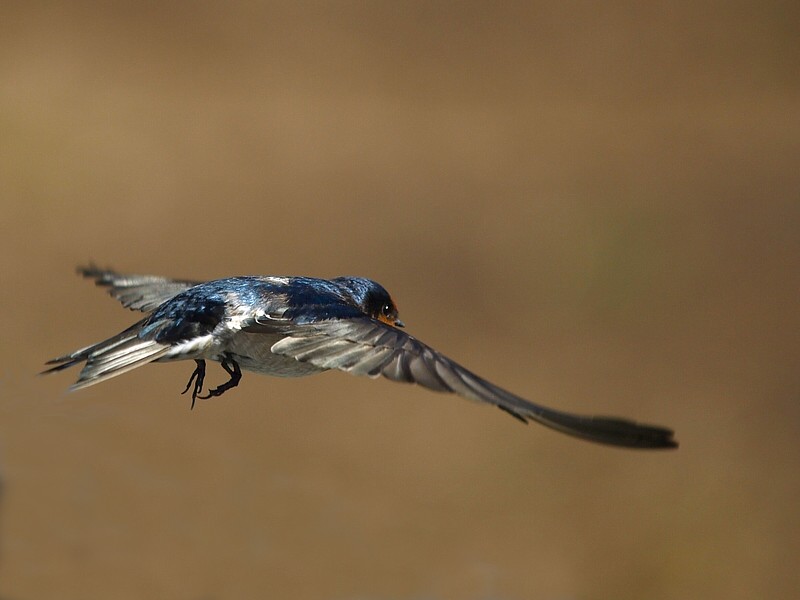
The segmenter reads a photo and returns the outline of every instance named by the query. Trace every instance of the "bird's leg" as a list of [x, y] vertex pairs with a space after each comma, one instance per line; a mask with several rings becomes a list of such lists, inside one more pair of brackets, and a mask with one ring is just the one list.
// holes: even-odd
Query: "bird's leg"
[[202, 399], [208, 399], [212, 397], [216, 397], [221, 395], [226, 391], [237, 386], [241, 378], [241, 370], [238, 364], [230, 355], [226, 353], [221, 361], [221, 365], [226, 372], [230, 375], [230, 379], [213, 390], [210, 390], [206, 396], [197, 396]]
[[189, 380], [185, 389], [181, 394], [185, 394], [190, 388], [194, 381], [194, 388], [192, 392], [192, 401], [191, 408], [194, 408], [196, 398], [201, 396], [197, 396], [202, 390], [205, 374], [205, 360], [195, 360], [197, 365]]

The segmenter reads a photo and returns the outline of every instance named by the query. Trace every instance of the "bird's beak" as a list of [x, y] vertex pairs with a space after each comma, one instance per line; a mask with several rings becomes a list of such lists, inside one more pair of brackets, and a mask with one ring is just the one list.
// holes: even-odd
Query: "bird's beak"
[[404, 327], [404, 323], [398, 319], [390, 317], [385, 316], [381, 314], [376, 317], [377, 320], [390, 326], [396, 327], [400, 327], [400, 328]]

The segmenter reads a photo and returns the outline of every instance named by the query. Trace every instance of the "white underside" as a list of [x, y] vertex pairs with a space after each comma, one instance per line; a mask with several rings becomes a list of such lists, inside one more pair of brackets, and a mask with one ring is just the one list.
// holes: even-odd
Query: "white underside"
[[157, 360], [163, 362], [192, 359], [221, 361], [225, 354], [229, 354], [244, 370], [277, 377], [299, 377], [315, 374], [325, 370], [308, 363], [300, 362], [293, 358], [271, 353], [271, 346], [283, 337], [279, 335], [270, 335], [259, 333], [245, 333], [240, 331], [223, 342], [210, 335], [176, 346], [165, 356]]

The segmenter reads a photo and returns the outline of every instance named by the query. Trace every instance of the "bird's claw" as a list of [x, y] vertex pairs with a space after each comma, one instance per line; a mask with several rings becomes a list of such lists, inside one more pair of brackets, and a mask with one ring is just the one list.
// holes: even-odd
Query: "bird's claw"
[[182, 395], [187, 393], [194, 382], [194, 388], [192, 392], [192, 400], [191, 409], [193, 409], [197, 398], [204, 398], [198, 395], [202, 390], [205, 374], [205, 360], [195, 360], [197, 366], [191, 376], [183, 392], [181, 392]]
[[195, 360], [198, 365], [189, 382], [183, 393], [187, 392], [196, 376], [197, 378], [192, 396], [192, 408], [194, 407], [195, 399], [207, 399], [220, 396], [228, 390], [237, 386], [241, 378], [241, 370], [237, 362], [227, 355], [222, 359], [221, 366], [231, 376], [228, 381], [213, 389], [209, 389], [207, 395], [200, 395], [205, 373], [205, 362], [200, 360]]

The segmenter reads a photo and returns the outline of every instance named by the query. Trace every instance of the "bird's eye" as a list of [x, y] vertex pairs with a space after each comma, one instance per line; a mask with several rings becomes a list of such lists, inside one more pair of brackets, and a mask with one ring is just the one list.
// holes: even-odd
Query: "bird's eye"
[[381, 311], [382, 315], [386, 317], [392, 316], [391, 315], [393, 310], [391, 304], [386, 304], [382, 305]]

